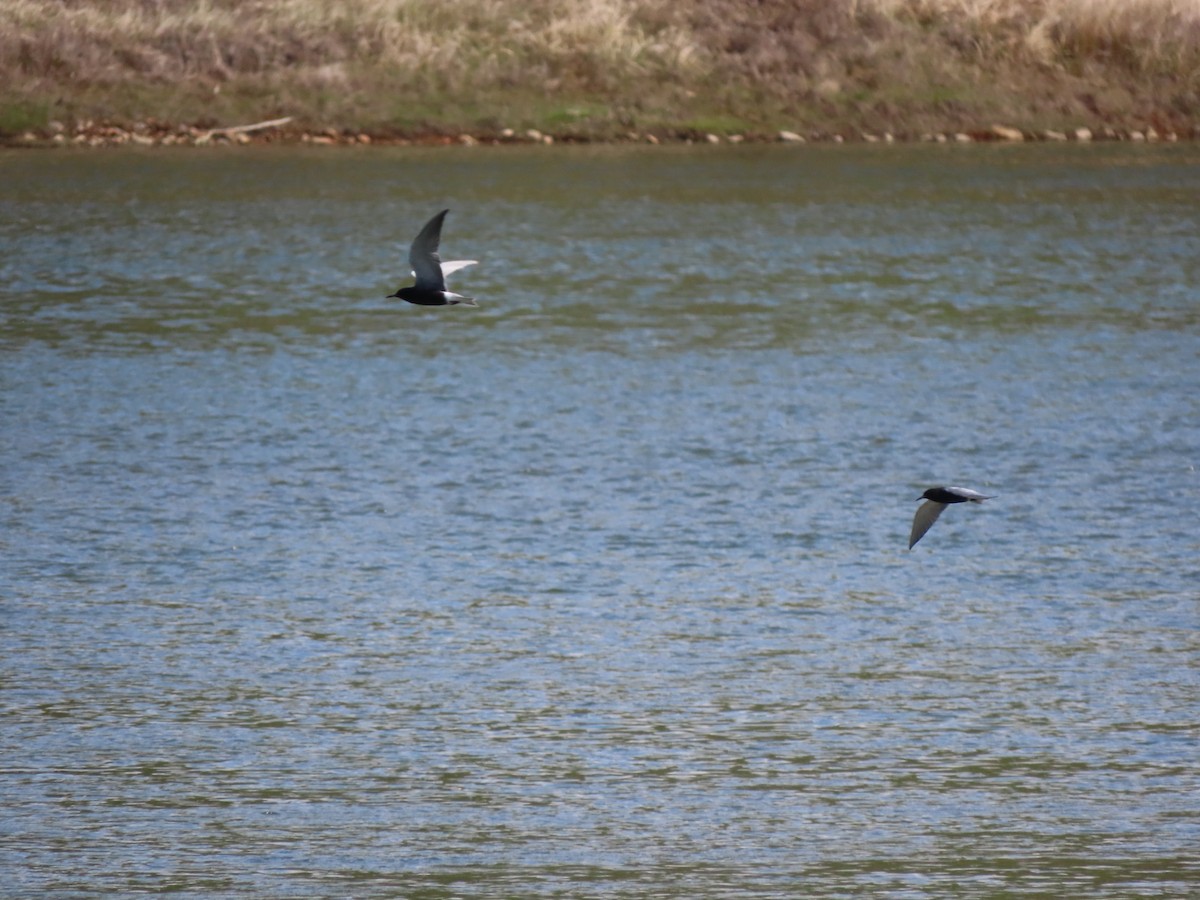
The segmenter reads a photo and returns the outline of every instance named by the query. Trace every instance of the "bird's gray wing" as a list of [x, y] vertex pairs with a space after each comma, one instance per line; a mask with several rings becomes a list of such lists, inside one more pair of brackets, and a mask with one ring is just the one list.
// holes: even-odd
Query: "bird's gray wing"
[[417, 288], [435, 291], [444, 291], [446, 287], [440, 259], [438, 252], [442, 225], [448, 210], [443, 210], [432, 218], [422, 229], [411, 245], [409, 257], [410, 264], [415, 276]]
[[948, 504], [930, 500], [925, 502], [918, 508], [913, 520], [909, 548], [910, 550], [933, 525]]

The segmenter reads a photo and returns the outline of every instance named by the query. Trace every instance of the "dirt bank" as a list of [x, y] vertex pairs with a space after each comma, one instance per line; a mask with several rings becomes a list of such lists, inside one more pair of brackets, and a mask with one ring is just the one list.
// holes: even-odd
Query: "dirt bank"
[[[0, 34], [0, 139], [29, 146], [304, 141], [308, 143], [590, 141], [1116, 139], [1194, 138], [1200, 125], [1200, 4], [1194, 0], [976, 0], [708, 0], [686, 5], [664, 0], [352, 0], [338, 4], [293, 0], [268, 3], [111, 0], [100, 5], [45, 0], [0, 0], [0, 18], [15, 24]], [[283, 120], [281, 124], [243, 130], [236, 127]]]

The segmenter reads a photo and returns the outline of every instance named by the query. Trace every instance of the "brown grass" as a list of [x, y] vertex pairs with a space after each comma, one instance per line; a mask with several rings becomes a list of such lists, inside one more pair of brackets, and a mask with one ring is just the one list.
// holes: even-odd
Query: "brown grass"
[[1200, 0], [711, 0], [683, 3], [669, 0], [251, 0], [0, 0], [0, 131], [35, 126], [51, 118], [164, 119], [226, 123], [295, 114], [305, 126], [357, 127], [380, 131], [469, 130], [535, 126], [602, 136], [633, 128], [778, 129], [912, 131], [980, 127], [1001, 120], [1026, 128], [1112, 123], [1189, 129], [1200, 116]]
[[827, 4], [797, 0], [709, 0], [683, 11], [688, 28], [718, 61], [710, 89], [727, 97], [724, 106], [742, 105], [781, 118], [792, 117], [817, 130], [833, 122], [850, 131], [913, 131], [981, 128], [999, 120], [1031, 130], [1087, 124], [1133, 125], [1154, 122], [1162, 128], [1184, 128], [1200, 117], [1200, 3], [1195, 0], [849, 0]]

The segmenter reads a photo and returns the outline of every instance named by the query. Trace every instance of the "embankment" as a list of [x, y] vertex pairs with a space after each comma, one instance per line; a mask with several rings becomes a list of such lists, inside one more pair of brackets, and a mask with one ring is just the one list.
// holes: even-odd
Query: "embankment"
[[[810, 140], [1027, 137], [1197, 137], [1200, 124], [1200, 1], [1184, 0], [703, 0], [348, 0], [335, 4], [312, 0], [180, 2], [0, 0], [0, 137], [11, 143], [189, 143], [226, 140], [397, 141], [776, 139], [783, 133]], [[248, 132], [220, 129], [285, 118], [287, 123]]]

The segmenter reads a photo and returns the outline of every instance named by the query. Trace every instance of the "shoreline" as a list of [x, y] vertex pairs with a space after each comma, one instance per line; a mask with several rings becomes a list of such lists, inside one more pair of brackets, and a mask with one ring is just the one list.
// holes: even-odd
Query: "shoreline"
[[603, 135], [568, 131], [553, 132], [530, 128], [453, 133], [433, 130], [402, 134], [350, 128], [303, 128], [288, 118], [265, 122], [213, 128], [148, 120], [129, 125], [110, 122], [83, 121], [71, 127], [52, 121], [47, 127], [0, 136], [0, 147], [12, 149], [54, 149], [77, 148], [246, 146], [404, 146], [599, 145], [779, 144], [1004, 143], [1091, 143], [1095, 142], [1166, 143], [1200, 140], [1200, 124], [1183, 133], [1174, 131], [1160, 132], [1150, 124], [1143, 129], [1120, 129], [1109, 126], [1081, 126], [1033, 131], [997, 124], [977, 128], [913, 132], [867, 132], [848, 127], [839, 131], [789, 131], [722, 134], [681, 127]]

